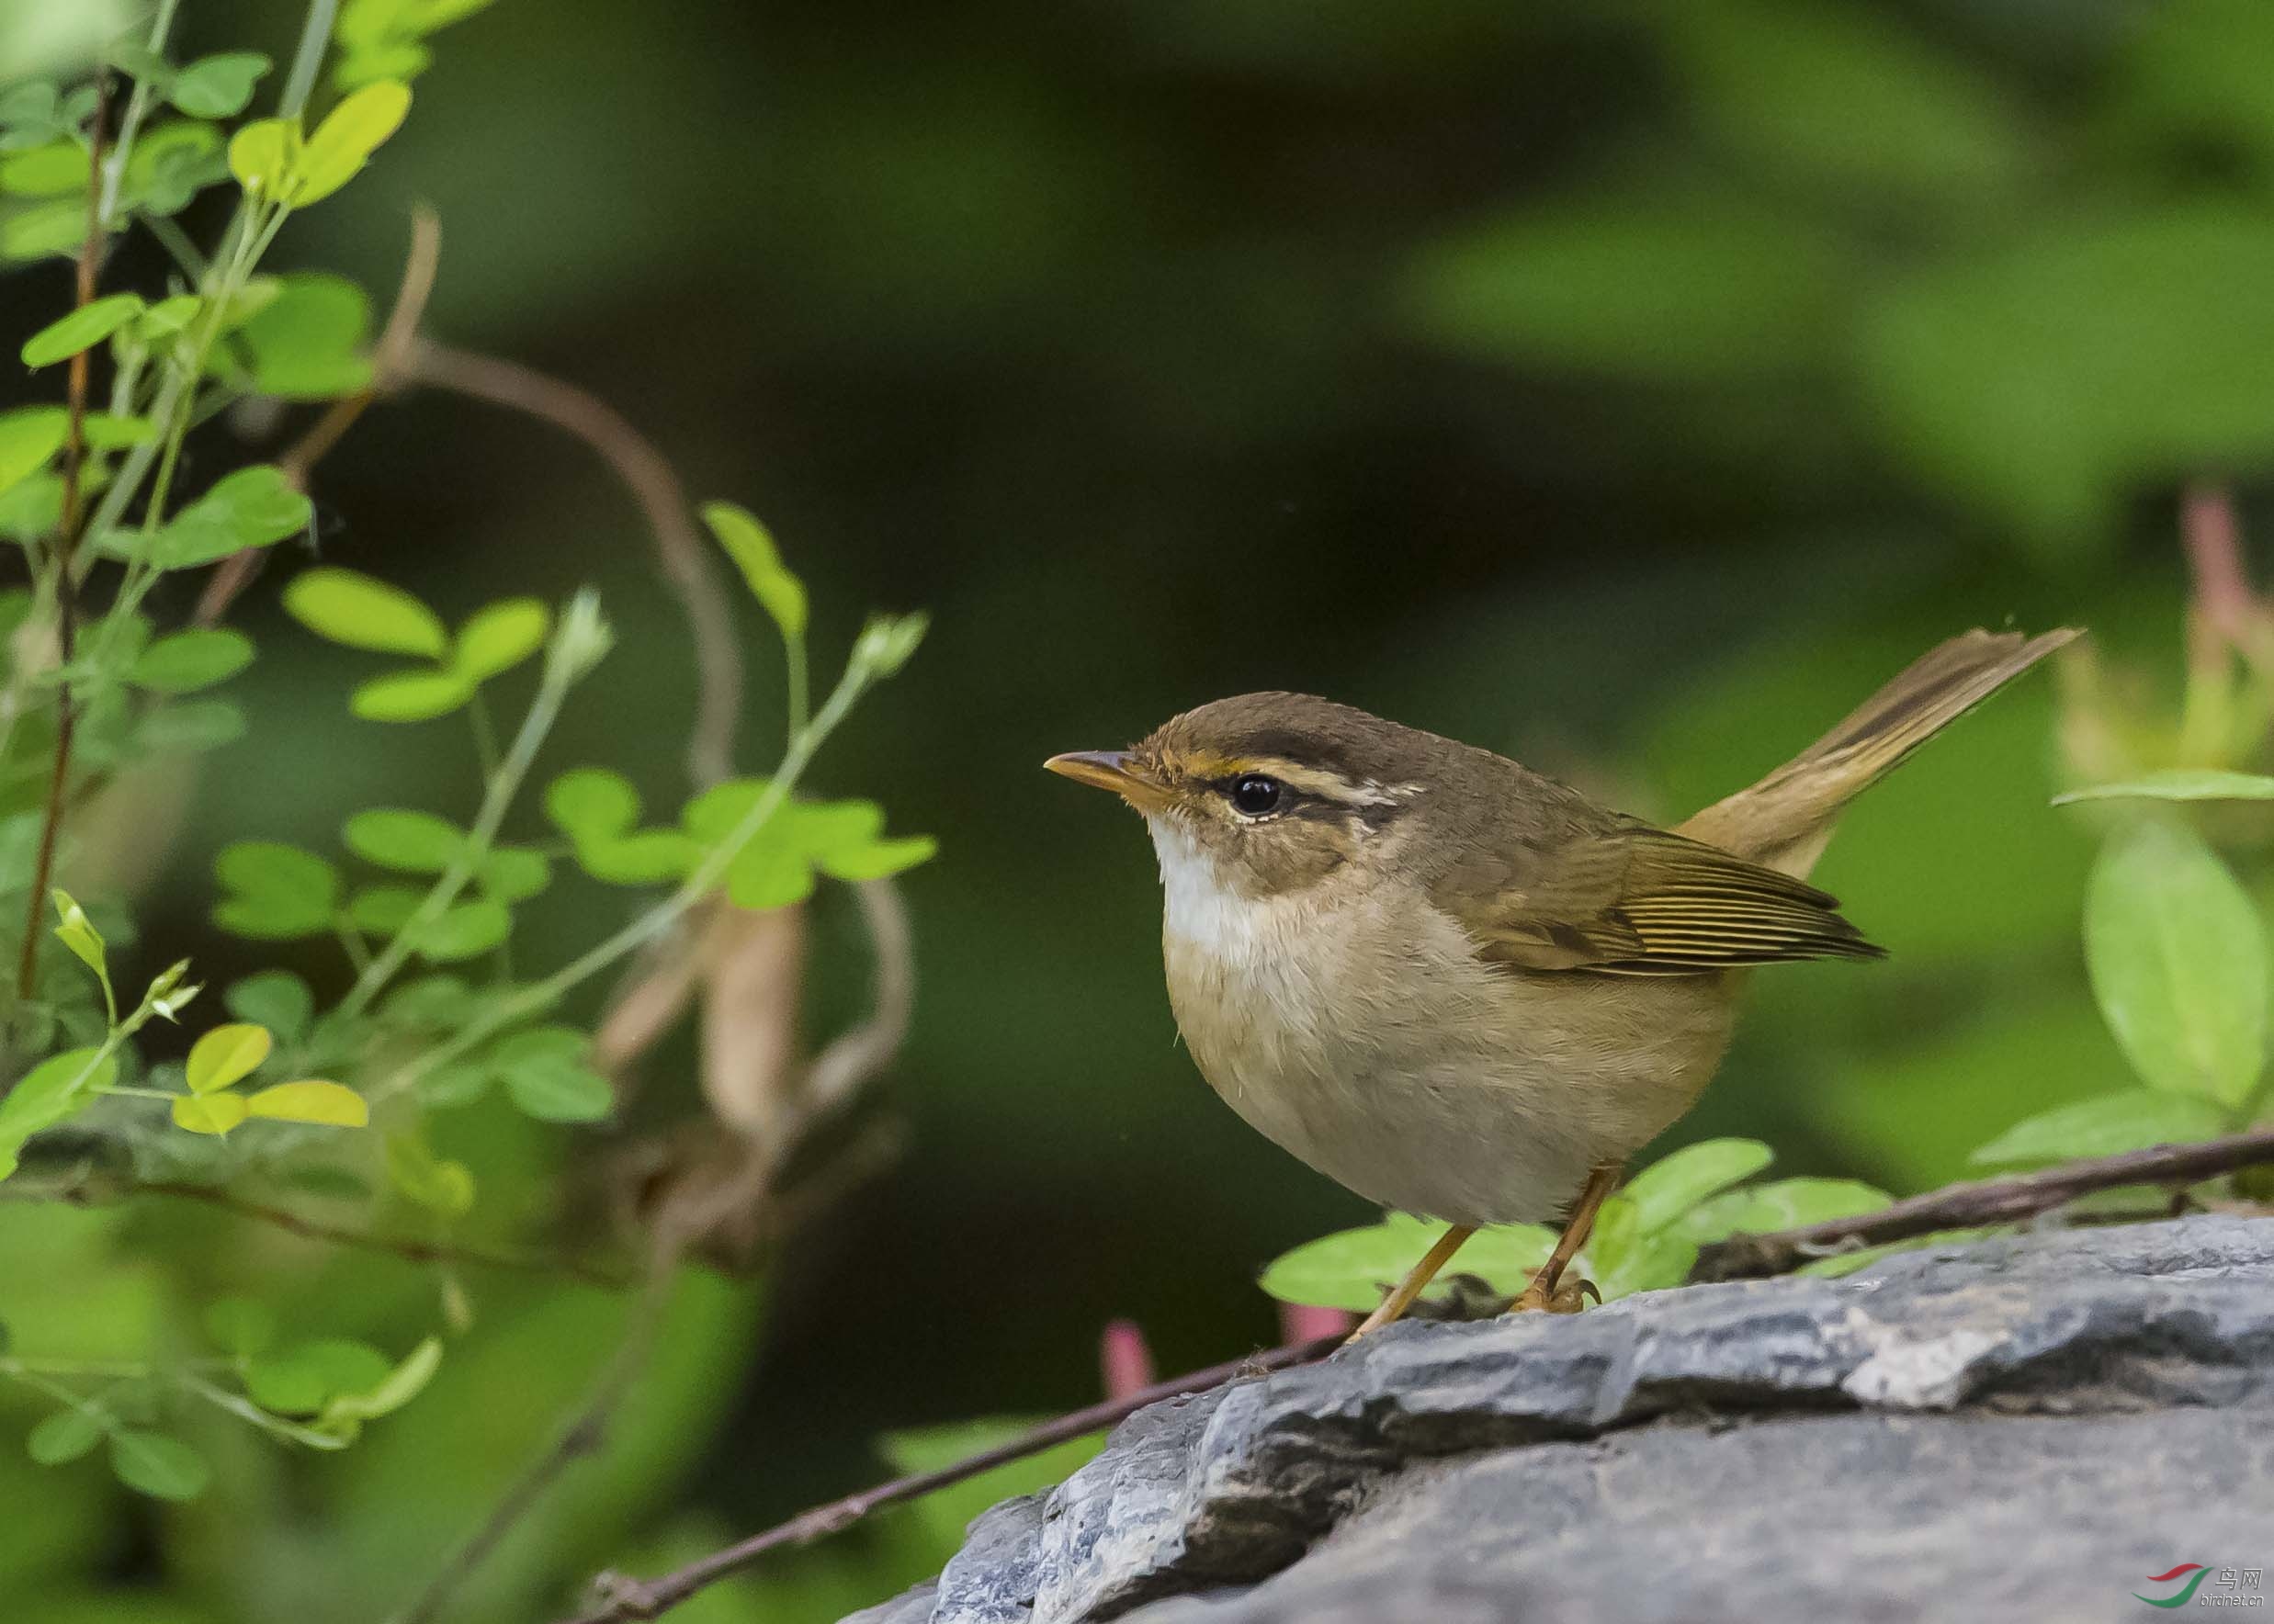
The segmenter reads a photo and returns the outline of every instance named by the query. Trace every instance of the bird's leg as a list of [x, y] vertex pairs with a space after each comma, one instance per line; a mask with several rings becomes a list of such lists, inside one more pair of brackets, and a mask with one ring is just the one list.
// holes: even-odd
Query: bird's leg
[[1465, 1242], [1476, 1232], [1473, 1226], [1454, 1225], [1441, 1236], [1407, 1275], [1363, 1322], [1346, 1339], [1344, 1347], [1401, 1317]]
[[1601, 1203], [1616, 1187], [1623, 1168], [1617, 1163], [1602, 1163], [1591, 1170], [1581, 1189], [1563, 1231], [1550, 1255], [1524, 1291], [1510, 1303], [1509, 1312], [1539, 1311], [1573, 1314], [1580, 1310], [1584, 1294], [1592, 1292], [1600, 1303], [1601, 1295], [1590, 1280], [1576, 1280], [1567, 1287], [1562, 1284], [1562, 1272], [1586, 1243]]

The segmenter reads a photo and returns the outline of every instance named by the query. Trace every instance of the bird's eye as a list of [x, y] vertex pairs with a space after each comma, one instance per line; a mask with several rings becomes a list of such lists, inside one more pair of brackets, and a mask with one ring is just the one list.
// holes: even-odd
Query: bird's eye
[[1239, 777], [1231, 787], [1229, 797], [1232, 805], [1241, 814], [1251, 817], [1261, 817], [1273, 811], [1280, 805], [1284, 792], [1281, 782], [1265, 774], [1250, 773]]

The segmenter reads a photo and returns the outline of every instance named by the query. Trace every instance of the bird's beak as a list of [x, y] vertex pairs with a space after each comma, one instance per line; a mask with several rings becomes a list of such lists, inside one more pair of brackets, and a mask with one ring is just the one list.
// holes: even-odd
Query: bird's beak
[[1160, 783], [1133, 763], [1128, 751], [1108, 750], [1071, 752], [1054, 756], [1044, 763], [1046, 770], [1088, 785], [1113, 792], [1142, 812], [1156, 810], [1168, 801]]

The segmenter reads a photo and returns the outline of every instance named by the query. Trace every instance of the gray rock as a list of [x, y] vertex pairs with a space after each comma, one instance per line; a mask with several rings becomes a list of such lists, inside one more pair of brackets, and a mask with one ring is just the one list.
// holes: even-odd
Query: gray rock
[[1397, 1325], [1329, 1360], [1145, 1409], [1117, 1429], [1104, 1452], [1053, 1491], [989, 1511], [937, 1582], [855, 1617], [864, 1624], [1078, 1624], [1123, 1617], [1151, 1624], [1369, 1624], [1384, 1620], [2089, 1618], [2140, 1618], [2148, 1576], [2186, 1562], [2264, 1569], [2274, 1536], [2274, 1221], [2204, 1215], [2169, 1223], [2038, 1235], [1893, 1257], [1845, 1279], [1734, 1282], [1646, 1295], [1578, 1316]]

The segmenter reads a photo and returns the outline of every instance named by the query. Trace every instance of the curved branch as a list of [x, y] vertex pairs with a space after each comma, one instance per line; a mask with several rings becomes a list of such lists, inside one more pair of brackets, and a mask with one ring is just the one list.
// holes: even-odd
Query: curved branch
[[1342, 1344], [1340, 1334], [1266, 1350], [1154, 1384], [1053, 1419], [993, 1448], [934, 1470], [901, 1477], [815, 1508], [653, 1580], [643, 1581], [613, 1573], [601, 1574], [593, 1585], [598, 1604], [569, 1624], [620, 1624], [654, 1618], [773, 1550], [807, 1545], [858, 1522], [886, 1506], [918, 1497], [1117, 1423], [1150, 1404], [1209, 1389], [1236, 1378], [1266, 1373], [1321, 1359]]
[[1812, 1260], [1866, 1246], [1915, 1238], [1940, 1231], [2015, 1222], [2035, 1216], [2096, 1191], [2134, 1184], [2190, 1183], [2274, 1160], [2274, 1129], [2263, 1129], [2211, 1141], [2166, 1145], [2074, 1162], [2026, 1176], [1954, 1184], [1860, 1215], [1771, 1234], [1743, 1235], [1702, 1248], [1690, 1278], [1695, 1282], [1778, 1275]]
[[[395, 303], [373, 355], [371, 380], [363, 389], [334, 400], [312, 426], [278, 458], [277, 468], [295, 489], [305, 492], [314, 466], [339, 441], [372, 401], [397, 383], [433, 288], [439, 254], [439, 222], [433, 209], [422, 204], [413, 209], [412, 236]], [[226, 558], [209, 579], [192, 615], [195, 625], [215, 625], [261, 569], [266, 549], [246, 548]]]
[[713, 560], [695, 527], [684, 490], [668, 460], [614, 408], [582, 388], [511, 361], [421, 340], [411, 350], [404, 375], [409, 381], [442, 389], [539, 417], [583, 441], [608, 463], [639, 501], [655, 537], [662, 570], [680, 599], [691, 630], [699, 682], [696, 720], [689, 737], [688, 769], [698, 788], [730, 776], [742, 687], [741, 660]]

